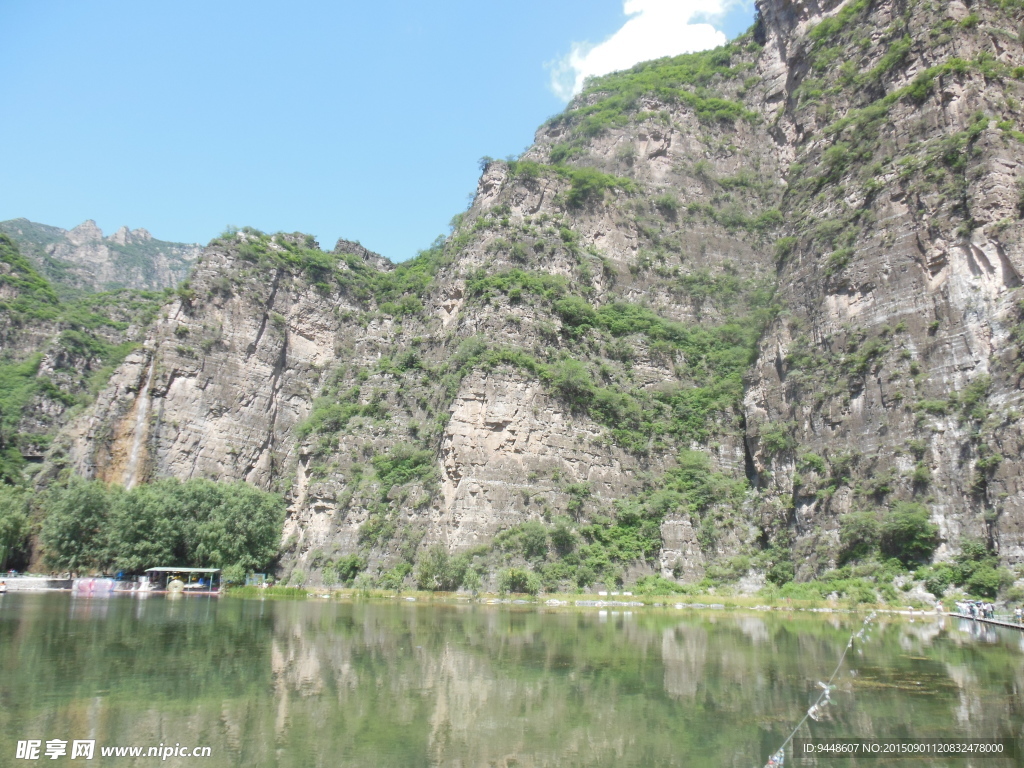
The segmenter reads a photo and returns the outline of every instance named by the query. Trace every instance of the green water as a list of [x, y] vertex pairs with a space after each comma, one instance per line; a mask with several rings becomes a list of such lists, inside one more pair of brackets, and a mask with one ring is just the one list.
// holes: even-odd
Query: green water
[[[66, 594], [8, 593], [0, 602], [0, 765], [411, 766], [730, 766], [759, 767], [796, 724], [815, 696], [815, 682], [829, 677], [858, 616], [651, 609], [601, 614], [597, 609], [547, 610], [526, 606], [432, 605], [403, 602], [283, 602], [194, 597], [79, 599]], [[882, 616], [863, 645], [850, 652], [825, 720], [805, 725], [800, 736], [881, 738], [1024, 737], [1024, 633], [975, 627], [954, 619], [889, 620]], [[94, 760], [14, 760], [17, 740], [96, 739]], [[209, 759], [101, 758], [99, 746], [154, 746], [161, 743], [212, 747]], [[966, 761], [859, 760], [790, 761], [795, 765], [969, 765]], [[987, 759], [972, 764], [994, 768], [1011, 762]]]

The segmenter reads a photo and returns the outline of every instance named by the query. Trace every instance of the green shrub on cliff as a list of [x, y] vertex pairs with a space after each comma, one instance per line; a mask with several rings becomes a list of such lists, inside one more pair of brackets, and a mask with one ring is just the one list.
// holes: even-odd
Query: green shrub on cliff
[[930, 522], [928, 510], [924, 505], [912, 502], [899, 502], [883, 516], [879, 532], [879, 542], [881, 553], [887, 557], [897, 558], [905, 564], [927, 561], [939, 544], [938, 527]]
[[604, 173], [593, 168], [568, 166], [557, 163], [546, 165], [532, 161], [508, 161], [509, 174], [514, 178], [533, 179], [548, 175], [558, 176], [569, 181], [570, 186], [565, 198], [566, 204], [571, 208], [581, 208], [601, 201], [606, 190], [619, 189], [630, 194], [638, 189], [631, 179]]
[[[0, 232], [0, 310], [4, 322], [0, 340], [5, 353], [0, 361], [0, 482], [21, 483], [25, 462], [20, 451], [30, 445], [34, 451], [46, 446], [56, 427], [61, 423], [63, 410], [88, 400], [105, 384], [114, 370], [138, 344], [124, 332], [134, 328], [136, 334], [150, 322], [166, 296], [162, 293], [126, 290], [84, 295], [61, 301], [52, 285], [32, 267], [9, 236]], [[51, 338], [53, 375], [37, 375], [44, 354], [40, 351], [18, 352], [26, 346], [20, 332], [29, 331], [28, 339], [37, 338], [41, 331]]]
[[358, 255], [347, 253], [330, 253], [319, 250], [312, 239], [299, 233], [270, 235], [245, 227], [240, 233], [227, 233], [210, 244], [233, 248], [240, 258], [266, 270], [282, 270], [303, 276], [321, 291], [339, 289], [356, 301], [368, 305], [375, 305], [382, 312], [396, 316], [418, 313], [422, 308], [421, 298], [433, 283], [435, 274], [445, 259], [445, 242], [443, 236], [439, 237], [426, 249], [419, 252], [416, 256], [389, 269], [382, 269], [368, 263]]
[[7, 297], [0, 301], [0, 311], [4, 312], [17, 325], [29, 320], [43, 320], [56, 318], [59, 313], [59, 300], [49, 281], [37, 273], [30, 263], [21, 253], [13, 239], [6, 234], [0, 232], [0, 263], [5, 264], [7, 269], [0, 271], [0, 286], [7, 286], [8, 290], [3, 293]]
[[941, 597], [949, 587], [961, 587], [970, 594], [978, 597], [994, 599], [1000, 591], [1010, 586], [1014, 580], [1013, 574], [1007, 569], [999, 566], [998, 557], [990, 551], [984, 542], [976, 539], [966, 539], [961, 542], [961, 552], [950, 562], [943, 562], [918, 570], [917, 577], [924, 580], [926, 588], [937, 597]]
[[435, 475], [434, 463], [435, 457], [433, 452], [407, 444], [399, 444], [394, 447], [390, 453], [374, 456], [371, 461], [380, 481], [381, 496], [386, 498], [392, 487], [418, 480], [427, 481]]
[[644, 118], [667, 119], [667, 113], [656, 114], [642, 111], [644, 97], [653, 97], [667, 105], [679, 104], [691, 108], [700, 121], [708, 124], [733, 122], [740, 119], [755, 122], [758, 116], [739, 102], [718, 96], [710, 86], [717, 80], [735, 78], [748, 71], [752, 63], [738, 60], [743, 48], [738, 41], [713, 50], [644, 62], [629, 69], [589, 80], [583, 92], [565, 112], [551, 120], [551, 124], [568, 125], [573, 130], [569, 139], [554, 147], [551, 157], [556, 162], [570, 159], [583, 153], [589, 140], [610, 130]]
[[25, 360], [13, 363], [0, 363], [0, 482], [18, 483], [25, 462], [18, 448], [20, 437], [18, 431], [26, 407], [38, 390], [39, 382], [36, 376], [42, 357], [42, 353], [36, 353]]
[[939, 544], [938, 526], [930, 522], [928, 509], [922, 504], [911, 502], [897, 502], [892, 508], [882, 512], [870, 511], [859, 511], [846, 514], [840, 520], [841, 562], [865, 561], [877, 554], [884, 558], [892, 558], [908, 566], [927, 562]]
[[[572, 483], [561, 489], [567, 499], [563, 514], [546, 523], [536, 520], [526, 521], [498, 533], [494, 538], [487, 565], [499, 571], [499, 580], [517, 578], [519, 588], [508, 587], [509, 591], [530, 591], [526, 579], [531, 576], [538, 580], [537, 587], [549, 592], [581, 590], [602, 585], [623, 586], [627, 573], [635, 566], [656, 567], [663, 544], [661, 525], [666, 516], [686, 516], [709, 529], [712, 539], [716, 527], [721, 524], [721, 512], [742, 503], [746, 489], [746, 483], [712, 470], [708, 457], [699, 451], [683, 450], [679, 455], [676, 465], [663, 476], [655, 487], [643, 490], [631, 499], [614, 501], [611, 505], [594, 496], [588, 483]], [[732, 571], [720, 569], [719, 576], [728, 576]], [[732, 565], [734, 571], [740, 565], [737, 560]]]

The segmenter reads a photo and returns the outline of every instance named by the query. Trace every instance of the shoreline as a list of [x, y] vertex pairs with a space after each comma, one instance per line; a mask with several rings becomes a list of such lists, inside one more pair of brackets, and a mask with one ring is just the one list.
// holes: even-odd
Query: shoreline
[[854, 603], [844, 600], [805, 600], [729, 595], [646, 595], [586, 593], [578, 594], [557, 593], [544, 595], [481, 593], [477, 595], [415, 591], [362, 590], [351, 588], [327, 590], [323, 589], [314, 590], [298, 587], [231, 587], [223, 592], [226, 597], [241, 599], [364, 601], [399, 601], [413, 603], [452, 605], [504, 605], [543, 608], [602, 608], [625, 609], [655, 608], [681, 610], [742, 610], [787, 612], [796, 610], [823, 613], [857, 613], [875, 611], [888, 614], [915, 617], [942, 617], [954, 614], [915, 607], [882, 603]]

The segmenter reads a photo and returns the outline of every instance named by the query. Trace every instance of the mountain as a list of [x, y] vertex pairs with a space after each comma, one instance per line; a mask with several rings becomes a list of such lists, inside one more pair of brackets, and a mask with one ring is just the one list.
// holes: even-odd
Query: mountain
[[176, 287], [186, 276], [203, 249], [199, 245], [158, 241], [145, 229], [130, 230], [124, 226], [106, 238], [93, 220], [88, 220], [70, 230], [35, 223], [23, 218], [0, 222], [0, 231], [7, 234], [18, 243], [21, 253], [28, 258], [36, 270], [60, 288], [99, 291], [133, 288], [141, 290], [159, 290]]
[[841, 593], [857, 599], [960, 586], [976, 594], [1019, 594], [1024, 557], [1021, 423], [1024, 132], [1018, 122], [1024, 90], [1023, 3], [763, 0], [755, 27], [722, 49], [650, 62], [590, 81], [565, 111], [538, 129], [534, 145], [516, 161], [485, 160], [474, 202], [453, 221], [453, 233], [409, 262], [393, 265], [344, 241], [327, 253], [309, 236], [241, 230], [216, 239], [91, 404], [58, 433], [36, 480], [43, 486], [67, 471], [121, 485], [159, 478], [240, 480], [284, 495], [289, 505], [277, 571], [294, 583], [336, 581], [452, 588], [464, 583], [532, 590], [640, 583], [642, 588], [673, 589], [679, 581], [729, 589], [781, 588], [788, 595]]
[[27, 464], [40, 465], [55, 433], [75, 414], [91, 403], [96, 392], [102, 389], [128, 353], [141, 344], [156, 313], [166, 300], [168, 294], [127, 289], [62, 298], [54, 288], [19, 251], [16, 241], [0, 232], [0, 483], [19, 484]]

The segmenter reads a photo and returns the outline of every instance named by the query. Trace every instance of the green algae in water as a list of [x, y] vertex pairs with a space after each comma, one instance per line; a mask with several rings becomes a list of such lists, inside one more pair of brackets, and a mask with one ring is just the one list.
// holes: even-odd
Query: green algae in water
[[[861, 619], [856, 616], [735, 612], [543, 610], [505, 606], [255, 601], [203, 598], [82, 600], [63, 594], [9, 594], [0, 599], [0, 756], [14, 758], [17, 739], [97, 739], [97, 746], [174, 744], [212, 746], [210, 766], [761, 766], [804, 715]], [[797, 736], [863, 738], [1021, 738], [1024, 707], [1022, 634], [953, 619], [892, 620], [879, 616], [866, 643], [850, 651], [822, 722], [809, 722]], [[116, 765], [186, 765], [194, 760], [108, 759]], [[884, 759], [847, 760], [842, 765], [889, 765]], [[913, 765], [968, 765], [948, 758], [943, 763], [917, 759]], [[1009, 761], [985, 760], [993, 768]]]

